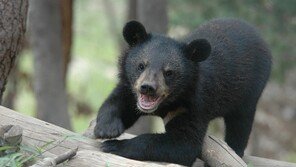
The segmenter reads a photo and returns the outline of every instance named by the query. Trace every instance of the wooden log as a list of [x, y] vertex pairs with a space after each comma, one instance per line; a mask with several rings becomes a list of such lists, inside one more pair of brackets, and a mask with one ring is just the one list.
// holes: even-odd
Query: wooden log
[[296, 167], [296, 163], [292, 163], [281, 161], [280, 161], [264, 158], [252, 156], [244, 156], [243, 159], [246, 163], [251, 165], [254, 167]]
[[[82, 167], [86, 167], [90, 166], [95, 167], [108, 166], [113, 167], [127, 167], [125, 166], [136, 167], [146, 166], [161, 167], [167, 166], [174, 167], [172, 166], [180, 167], [180, 165], [160, 163], [148, 162], [143, 162], [129, 159], [106, 153], [100, 152], [99, 146], [102, 141], [90, 139], [81, 135], [62, 128], [46, 122], [42, 121], [32, 117], [26, 116], [4, 107], [0, 106], [0, 127], [8, 125], [18, 125], [23, 128], [22, 141], [23, 144], [34, 146], [41, 147], [48, 143], [54, 142], [44, 149], [47, 149], [46, 156], [55, 157], [74, 148], [78, 147], [77, 155], [67, 162], [67, 166], [74, 167], [80, 166]], [[130, 135], [124, 135], [120, 137], [126, 138], [131, 137]]]
[[[96, 140], [85, 137], [81, 135], [62, 128], [40, 120], [27, 116], [21, 114], [0, 106], [0, 127], [7, 125], [20, 125], [23, 129], [23, 144], [24, 144], [42, 147], [47, 143], [55, 141], [45, 149], [47, 150], [46, 155], [50, 157], [55, 157], [77, 147], [78, 147], [77, 155], [68, 161], [67, 165], [72, 167], [77, 166], [117, 166], [121, 167], [126, 166], [134, 167], [147, 166], [152, 166], [159, 167], [157, 166], [181, 167], [181, 165], [143, 161], [138, 161], [129, 159], [106, 153], [100, 152], [99, 146], [102, 140]], [[223, 141], [210, 136], [206, 138], [204, 147], [203, 156], [207, 163], [213, 166], [233, 166], [238, 167], [247, 165], [239, 158], [234, 156], [232, 151]], [[296, 164], [249, 156], [245, 156], [244, 159], [247, 164], [251, 164], [255, 167], [296, 167]], [[203, 166], [203, 162], [201, 160], [197, 160], [193, 167], [199, 167]], [[124, 134], [119, 138], [131, 138], [133, 135]], [[93, 130], [89, 129], [89, 133], [91, 134]], [[91, 125], [94, 126], [95, 122]]]
[[204, 143], [202, 153], [202, 159], [210, 166], [224, 166], [243, 167], [247, 167], [247, 165], [231, 148], [223, 141], [212, 136], [206, 136], [204, 140]]

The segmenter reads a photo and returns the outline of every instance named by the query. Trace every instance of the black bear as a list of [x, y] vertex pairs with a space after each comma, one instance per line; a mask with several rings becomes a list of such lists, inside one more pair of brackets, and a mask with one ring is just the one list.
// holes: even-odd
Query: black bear
[[265, 86], [270, 74], [271, 64], [271, 54], [267, 46], [255, 29], [246, 22], [234, 19], [216, 19], [202, 25], [195, 31], [182, 40], [176, 40], [159, 34], [147, 33], [143, 25], [135, 21], [128, 22], [123, 29], [123, 37], [130, 46], [119, 60], [119, 81], [116, 87], [100, 108], [94, 133], [97, 138], [114, 138], [123, 133], [127, 128], [131, 127], [140, 116], [152, 114], [162, 117], [166, 123], [165, 128], [166, 132], [161, 134], [144, 134], [128, 140], [109, 140], [104, 142], [101, 147], [103, 151], [138, 160], [161, 161], [181, 164], [188, 166], [192, 165], [196, 158], [201, 156], [203, 141], [209, 123], [213, 118], [224, 117], [226, 132], [225, 139], [228, 144], [239, 156], [243, 156], [248, 140], [254, 118], [257, 102]]

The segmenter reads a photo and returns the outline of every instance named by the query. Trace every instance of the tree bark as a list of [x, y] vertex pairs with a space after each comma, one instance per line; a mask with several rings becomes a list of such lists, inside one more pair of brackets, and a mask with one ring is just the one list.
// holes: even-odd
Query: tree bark
[[[145, 27], [148, 32], [152, 32], [166, 34], [168, 29], [167, 3], [167, 1], [165, 0], [130, 0], [129, 3], [129, 7], [131, 8], [135, 8], [135, 4], [137, 7], [136, 9], [129, 9], [129, 17], [132, 19], [136, 19], [142, 23]], [[159, 119], [149, 116], [145, 116], [147, 117], [141, 117], [135, 124], [135, 125], [128, 130], [128, 133], [137, 134], [137, 135], [145, 133], [154, 132], [156, 132], [164, 128], [160, 128], [161, 123], [160, 123]], [[137, 15], [135, 17], [135, 13], [136, 11]]]
[[26, 28], [26, 22], [28, 6], [28, 0], [0, 0], [0, 57], [0, 103], [1, 105], [3, 93], [5, 89], [7, 78], [14, 64], [15, 59], [21, 47], [21, 45], [24, 35]]
[[166, 34], [168, 29], [168, 25], [167, 6], [167, 1], [165, 0], [148, 0], [150, 1], [144, 0], [138, 0], [137, 8], [138, 6], [137, 12], [138, 16], [137, 16], [139, 21], [144, 24], [145, 28], [150, 32], [153, 32]]
[[63, 70], [64, 80], [68, 79], [67, 78], [66, 75], [67, 77], [68, 64], [70, 63], [71, 57], [72, 36], [72, 32], [73, 14], [73, 0], [61, 0], [61, 6], [60, 4], [61, 9], [62, 27], [62, 42], [63, 48], [62, 46], [63, 58]]
[[127, 20], [129, 21], [133, 20], [137, 20], [137, 0], [129, 0], [128, 3], [128, 10], [127, 14], [128, 12]]
[[35, 95], [37, 100], [37, 117], [48, 122], [58, 125], [67, 129], [71, 129], [67, 103], [66, 87], [64, 73], [64, 62], [63, 53], [62, 32], [61, 5], [61, 0], [30, 0], [29, 16], [30, 32], [31, 33], [30, 37], [34, 58], [34, 69], [35, 73], [34, 82]]
[[7, 80], [6, 92], [4, 94], [2, 102], [2, 105], [8, 108], [13, 109], [14, 109], [16, 97], [18, 89], [18, 87], [17, 83], [19, 70], [18, 68], [18, 64], [17, 60], [14, 64], [14, 66], [11, 70], [10, 74]]

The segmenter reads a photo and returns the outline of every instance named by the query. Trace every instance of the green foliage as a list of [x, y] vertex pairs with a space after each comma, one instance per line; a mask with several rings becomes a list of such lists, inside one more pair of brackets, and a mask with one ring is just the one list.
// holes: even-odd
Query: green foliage
[[22, 154], [18, 153], [13, 153], [15, 154], [10, 154], [0, 158], [0, 163], [1, 167], [20, 167], [24, 165], [21, 162], [24, 157], [23, 158]]
[[32, 90], [33, 84], [32, 86], [33, 64], [33, 56], [31, 50], [23, 50], [21, 54], [18, 58], [17, 60], [18, 64], [18, 67], [22, 77], [18, 77], [18, 93], [16, 99], [15, 110], [20, 111], [25, 114], [28, 115], [34, 115], [35, 111], [35, 104], [34, 93]]
[[[20, 167], [24, 166], [34, 160], [35, 156], [36, 158], [38, 154], [39, 156], [38, 152], [33, 149], [26, 146], [20, 146], [20, 151], [15, 153], [8, 154], [4, 156], [0, 157], [0, 167]], [[2, 151], [13, 148], [15, 147], [9, 146], [2, 146], [0, 149]]]
[[[19, 167], [28, 166], [29, 164], [33, 164], [37, 159], [44, 158], [43, 155], [44, 153], [53, 149], [62, 143], [67, 140], [81, 140], [85, 137], [78, 135], [66, 135], [60, 140], [52, 140], [44, 143], [43, 145], [39, 146], [25, 145], [23, 144], [19, 146], [19, 151], [15, 153], [5, 155], [5, 156], [0, 157], [0, 167]], [[0, 151], [3, 151], [11, 149], [17, 147], [15, 146], [2, 146], [1, 148], [0, 146]]]

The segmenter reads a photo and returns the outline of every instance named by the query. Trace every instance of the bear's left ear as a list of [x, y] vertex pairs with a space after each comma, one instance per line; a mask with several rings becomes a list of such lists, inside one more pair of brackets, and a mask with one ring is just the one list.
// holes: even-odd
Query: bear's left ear
[[209, 55], [210, 55], [211, 51], [211, 46], [209, 42], [205, 39], [198, 39], [191, 42], [185, 46], [185, 53], [187, 57], [188, 58], [193, 61], [198, 62], [200, 62], [206, 60]]
[[135, 21], [131, 21], [127, 23], [126, 24], [123, 29], [123, 36], [127, 43], [131, 46], [133, 46], [139, 43], [145, 41], [143, 40], [147, 39], [148, 35], [145, 28], [140, 22]]

